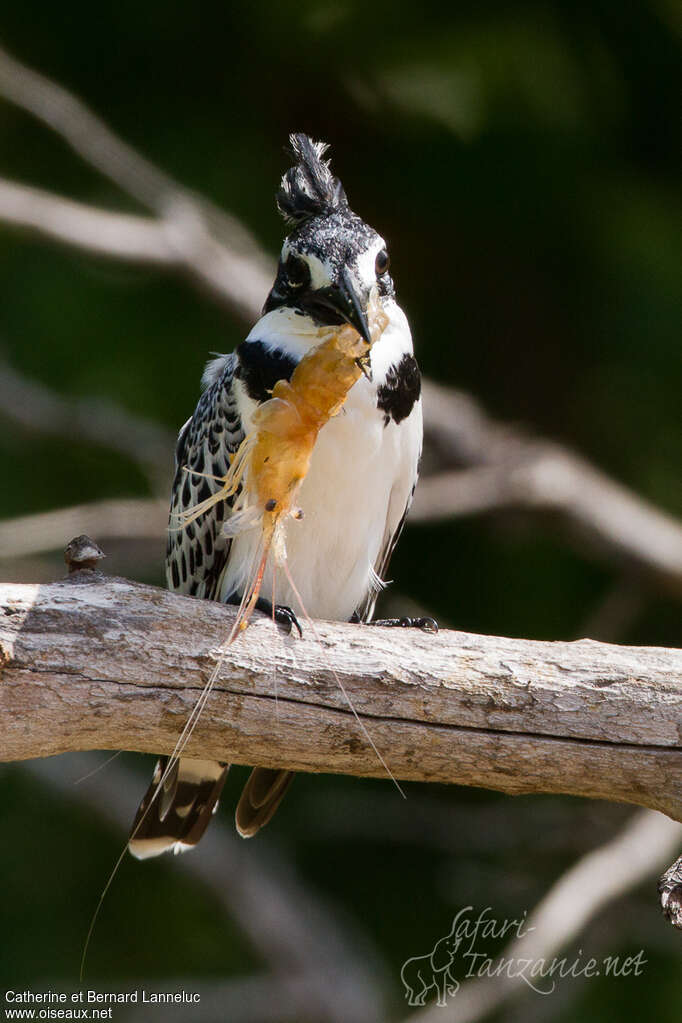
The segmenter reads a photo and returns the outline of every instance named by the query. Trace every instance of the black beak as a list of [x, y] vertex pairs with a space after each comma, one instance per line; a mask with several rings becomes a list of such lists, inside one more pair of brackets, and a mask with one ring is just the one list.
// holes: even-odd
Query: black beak
[[372, 343], [366, 312], [363, 308], [363, 304], [355, 289], [350, 273], [344, 267], [339, 285], [332, 285], [309, 294], [306, 298], [305, 304], [306, 308], [318, 322], [328, 325], [335, 325], [346, 322], [356, 329], [368, 344]]

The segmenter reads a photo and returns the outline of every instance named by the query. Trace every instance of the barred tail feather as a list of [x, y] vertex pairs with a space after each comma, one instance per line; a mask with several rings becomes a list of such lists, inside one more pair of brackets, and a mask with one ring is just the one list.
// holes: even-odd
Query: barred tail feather
[[235, 817], [237, 830], [242, 837], [247, 838], [252, 836], [272, 818], [294, 777], [294, 771], [260, 768], [254, 768], [247, 781], [238, 804]]
[[183, 757], [176, 760], [162, 783], [161, 791], [155, 796], [169, 763], [170, 757], [161, 757], [157, 763], [151, 784], [142, 800], [132, 827], [129, 848], [132, 855], [141, 860], [159, 855], [167, 851], [182, 852], [196, 845], [203, 835], [218, 805], [218, 801], [229, 769], [229, 764]]

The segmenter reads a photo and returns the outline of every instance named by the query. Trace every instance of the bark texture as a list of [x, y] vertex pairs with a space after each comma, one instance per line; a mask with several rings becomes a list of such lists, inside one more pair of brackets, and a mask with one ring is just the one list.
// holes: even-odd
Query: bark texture
[[[245, 764], [367, 776], [386, 775], [341, 692], [333, 668], [396, 778], [480, 786], [509, 793], [554, 792], [624, 801], [656, 809], [682, 821], [682, 650], [614, 646], [591, 641], [541, 642], [442, 631], [438, 634], [316, 622], [319, 641], [305, 625], [303, 639], [285, 634], [257, 613], [248, 629], [224, 655], [218, 679], [185, 752]], [[234, 617], [234, 609], [82, 570], [49, 585], [0, 585], [0, 760], [17, 760], [86, 749], [123, 749], [169, 754], [216, 663]]]

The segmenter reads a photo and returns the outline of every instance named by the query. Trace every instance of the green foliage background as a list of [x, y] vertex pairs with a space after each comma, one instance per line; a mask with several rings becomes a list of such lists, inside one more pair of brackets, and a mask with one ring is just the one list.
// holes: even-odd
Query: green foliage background
[[[282, 149], [289, 131], [301, 129], [327, 141], [353, 207], [388, 238], [399, 299], [410, 317], [421, 366], [432, 378], [471, 391], [495, 414], [566, 442], [664, 509], [682, 514], [680, 308], [680, 14], [673, 2], [409, 3], [299, 2], [55, 4], [30, 0], [2, 9], [0, 39], [17, 56], [74, 90], [136, 147], [181, 181], [238, 215], [274, 255], [283, 237], [272, 196], [286, 163]], [[429, 800], [461, 835], [461, 850], [355, 833], [339, 822], [338, 805], [363, 820], [396, 798], [388, 784], [301, 777], [263, 841], [279, 849], [365, 932], [385, 973], [389, 1014], [401, 1013], [400, 963], [442, 934], [454, 906], [492, 904], [501, 917], [529, 909], [573, 857], [610, 835], [627, 814], [622, 808], [547, 798], [510, 800], [488, 793], [413, 788], [413, 799], [389, 812], [411, 815]], [[231, 350], [244, 336], [244, 328], [183, 280], [97, 261], [3, 232], [0, 236], [0, 347], [14, 366], [69, 395], [103, 395], [176, 429], [192, 412], [208, 353]], [[459, 629], [541, 638], [574, 638], [620, 577], [616, 570], [570, 548], [549, 523], [505, 517], [407, 529], [391, 569], [399, 589]], [[0, 986], [73, 981], [87, 918], [122, 839], [76, 808], [61, 805], [16, 770], [4, 769], [1, 862], [5, 885]], [[126, 863], [99, 925], [92, 954], [93, 979], [111, 988], [153, 976], [238, 976], [254, 959], [236, 929], [167, 864]], [[148, 485], [134, 466], [107, 451], [10, 427], [0, 430], [2, 517], [105, 497], [144, 494]], [[651, 962], [644, 980], [590, 982], [550, 1019], [608, 1020], [625, 1012], [662, 1021], [679, 1019], [679, 940], [664, 928], [650, 886], [600, 916], [580, 942], [605, 940], [610, 954], [644, 948]], [[134, 208], [47, 131], [0, 101], [0, 174], [111, 208]], [[667, 645], [679, 644], [679, 603], [647, 592], [642, 612], [620, 641]], [[220, 812], [229, 815], [236, 778]]]

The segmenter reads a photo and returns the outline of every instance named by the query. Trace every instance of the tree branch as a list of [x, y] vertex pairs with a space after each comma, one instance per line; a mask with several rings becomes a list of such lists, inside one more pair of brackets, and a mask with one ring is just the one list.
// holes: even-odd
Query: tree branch
[[163, 222], [153, 218], [104, 210], [26, 185], [0, 179], [0, 221], [52, 241], [81, 249], [92, 254], [135, 263], [150, 264], [166, 268], [181, 265], [181, 260], [169, 241]]
[[[62, 549], [64, 537], [83, 533], [113, 539], [156, 540], [163, 549], [168, 521], [167, 500], [147, 499], [114, 499], [100, 501], [0, 520], [0, 559], [17, 558]], [[157, 560], [157, 567], [161, 566], [161, 555]]]
[[[332, 670], [344, 683], [375, 742], [397, 778], [476, 785], [506, 792], [560, 792], [640, 804], [682, 819], [682, 651], [611, 646], [592, 642], [550, 643], [443, 632], [435, 635], [320, 622], [318, 642], [307, 628], [303, 640], [287, 636], [259, 616], [226, 654], [210, 702], [187, 747], [187, 753], [248, 764], [381, 777], [385, 773], [347, 706]], [[94, 748], [170, 753], [215, 663], [235, 616], [232, 608], [82, 571], [64, 581], [42, 586], [0, 585], [0, 663], [2, 667], [2, 759], [12, 760]]]
[[[14, 369], [0, 356], [0, 413], [29, 429], [100, 445], [120, 453], [135, 462], [147, 476], [154, 490], [166, 493], [172, 473], [175, 434], [161, 425], [142, 416], [130, 412], [117, 403], [103, 398], [88, 397], [84, 398], [68, 397]], [[59, 546], [63, 545], [63, 533]]]

